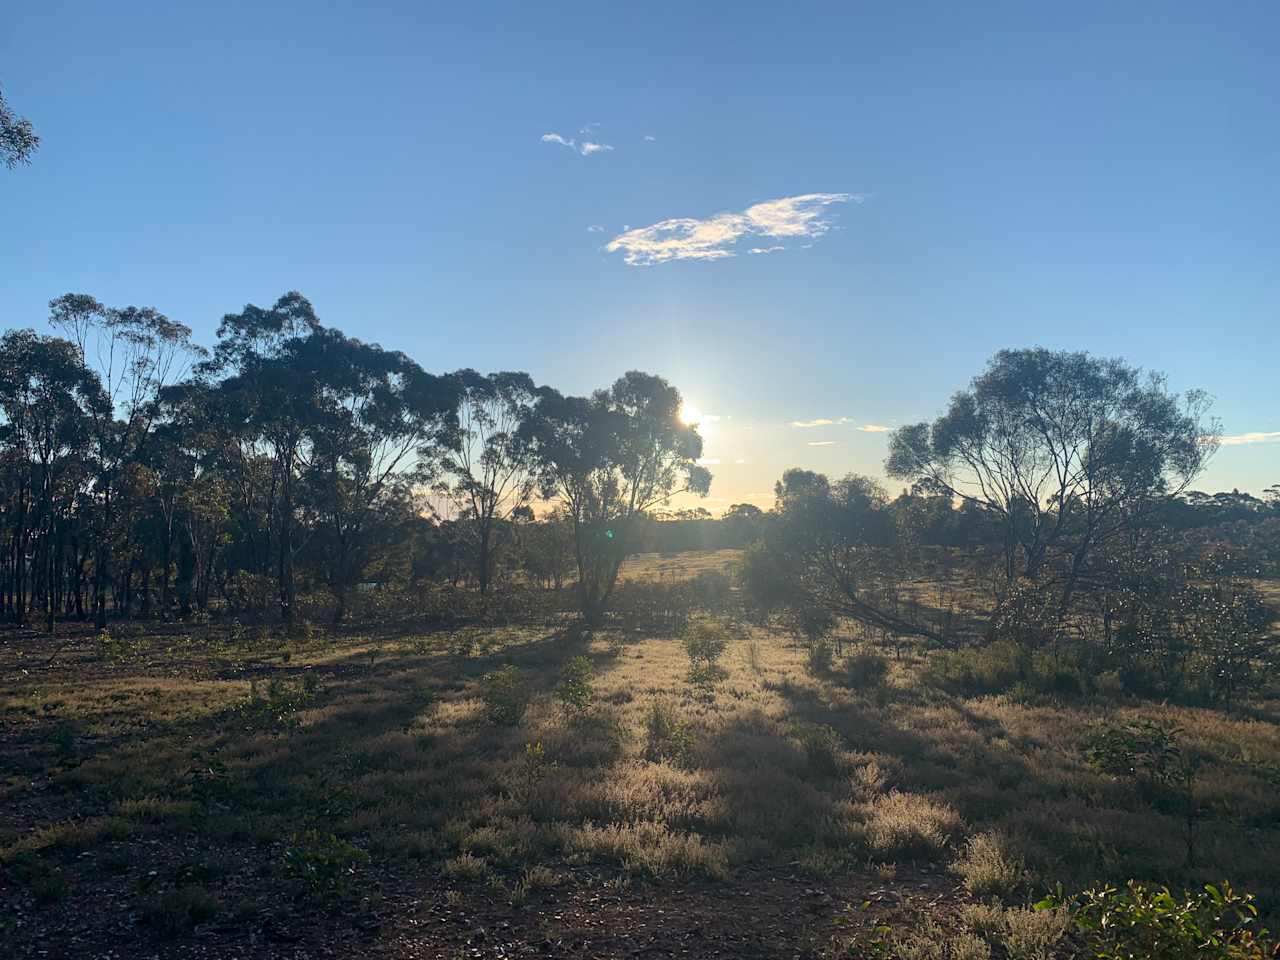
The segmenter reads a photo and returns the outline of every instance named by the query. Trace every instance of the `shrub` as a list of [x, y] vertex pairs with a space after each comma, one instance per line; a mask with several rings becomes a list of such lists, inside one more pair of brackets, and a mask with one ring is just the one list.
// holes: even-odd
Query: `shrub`
[[893, 942], [894, 954], [901, 960], [943, 960], [947, 936], [944, 930], [931, 920], [926, 919], [920, 923], [916, 932], [897, 938]]
[[887, 677], [889, 665], [884, 656], [873, 651], [859, 651], [846, 658], [844, 665], [844, 681], [846, 686], [856, 689], [872, 688], [881, 686]]
[[525, 742], [523, 754], [515, 769], [513, 777], [513, 794], [527, 803], [533, 799], [539, 785], [555, 766], [555, 761], [547, 756], [543, 743]]
[[112, 665], [122, 664], [138, 656], [144, 648], [141, 636], [129, 633], [125, 628], [119, 627], [115, 633], [103, 627], [96, 636], [95, 644], [98, 657]]
[[1085, 689], [1087, 672], [1082, 655], [1068, 648], [1054, 650], [1030, 650], [1011, 639], [998, 639], [984, 646], [951, 651], [938, 651], [931, 655], [926, 666], [925, 679], [935, 685], [960, 692], [977, 694], [1016, 691], [1019, 697], [1041, 694], [1056, 696], [1075, 696]]
[[1062, 908], [1043, 907], [1005, 910], [1004, 918], [1006, 927], [1003, 938], [1008, 960], [1047, 960], [1054, 955], [1054, 949], [1065, 937], [1071, 922], [1068, 912]]
[[489, 720], [495, 724], [513, 726], [519, 723], [527, 709], [530, 698], [528, 686], [519, 668], [510, 663], [498, 670], [485, 674], [480, 680], [481, 694]]
[[690, 667], [687, 678], [701, 699], [708, 700], [713, 698], [715, 685], [724, 675], [723, 669], [718, 666], [718, 661], [727, 647], [730, 634], [724, 624], [712, 618], [700, 617], [691, 620], [685, 629], [682, 640], [690, 661]]
[[483, 878], [488, 871], [487, 863], [484, 858], [475, 856], [469, 853], [464, 853], [445, 862], [442, 869], [445, 876], [453, 880], [477, 881]]
[[331, 834], [310, 830], [294, 836], [284, 855], [285, 868], [289, 874], [305, 882], [313, 894], [321, 896], [333, 896], [345, 893], [348, 881], [357, 871], [358, 866], [370, 860], [368, 854], [360, 848]]
[[991, 952], [990, 947], [984, 939], [969, 933], [956, 934], [950, 938], [950, 960], [989, 960]]
[[931, 859], [938, 857], [949, 844], [951, 835], [960, 828], [959, 816], [951, 808], [918, 795], [908, 794], [894, 790], [873, 799], [870, 808], [870, 817], [866, 825], [867, 841], [873, 853], [882, 858], [898, 859], [912, 857]]
[[590, 658], [580, 655], [570, 659], [563, 668], [559, 685], [556, 690], [556, 696], [566, 714], [573, 718], [582, 718], [590, 709], [595, 696], [592, 683], [593, 667]]
[[1085, 742], [1084, 753], [1089, 762], [1102, 771], [1115, 776], [1134, 776], [1157, 782], [1166, 782], [1177, 779], [1180, 772], [1181, 758], [1177, 741], [1180, 730], [1177, 726], [1165, 726], [1153, 721], [1139, 720], [1115, 725], [1108, 725], [1095, 730]]
[[815, 723], [803, 725], [797, 729], [797, 736], [804, 749], [811, 770], [821, 775], [832, 776], [840, 772], [840, 759], [842, 743], [839, 733], [831, 726]]
[[830, 609], [807, 604], [790, 610], [785, 618], [788, 628], [795, 634], [811, 644], [826, 637], [836, 627], [837, 617]]
[[807, 646], [806, 661], [806, 670], [811, 675], [817, 677], [825, 676], [830, 672], [833, 658], [833, 648], [831, 643], [824, 638], [819, 638], [810, 641]]
[[707, 617], [695, 617], [687, 624], [682, 637], [682, 641], [692, 665], [696, 667], [700, 665], [714, 666], [726, 650], [730, 637], [729, 631], [723, 623], [715, 619]]
[[990, 939], [1005, 930], [1005, 910], [997, 901], [986, 903], [975, 903], [964, 906], [961, 911], [961, 921], [968, 929], [982, 937]]
[[1025, 877], [1024, 859], [1011, 849], [1011, 845], [1006, 838], [996, 833], [988, 832], [969, 838], [961, 855], [952, 866], [953, 871], [960, 876], [966, 889], [972, 896], [981, 897], [994, 896], [1007, 899], [1018, 887]]
[[272, 678], [266, 686], [265, 696], [261, 693], [256, 681], [251, 681], [249, 696], [233, 709], [244, 726], [250, 730], [293, 729], [300, 725], [299, 713], [314, 701], [319, 691], [318, 683], [313, 675], [308, 675], [300, 682], [290, 682]]
[[1251, 894], [1237, 894], [1229, 884], [1207, 885], [1200, 891], [1176, 896], [1166, 887], [1150, 889], [1132, 880], [1123, 890], [1109, 885], [1083, 892], [1070, 915], [1085, 944], [1086, 955], [1101, 959], [1140, 957], [1158, 960], [1193, 957], [1208, 960], [1258, 960], [1273, 956], [1278, 947], [1265, 929], [1255, 928], [1258, 912]]
[[653, 702], [646, 717], [646, 758], [657, 761], [668, 760], [679, 761], [685, 759], [692, 745], [692, 735], [685, 720], [674, 705], [667, 701], [658, 700]]

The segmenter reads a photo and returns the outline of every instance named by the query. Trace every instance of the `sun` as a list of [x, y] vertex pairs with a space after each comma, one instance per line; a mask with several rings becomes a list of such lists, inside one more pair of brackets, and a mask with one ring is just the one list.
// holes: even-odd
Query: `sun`
[[684, 425], [695, 427], [699, 435], [705, 443], [710, 441], [716, 430], [714, 424], [721, 418], [714, 415], [707, 414], [696, 404], [684, 399], [679, 410], [679, 418]]

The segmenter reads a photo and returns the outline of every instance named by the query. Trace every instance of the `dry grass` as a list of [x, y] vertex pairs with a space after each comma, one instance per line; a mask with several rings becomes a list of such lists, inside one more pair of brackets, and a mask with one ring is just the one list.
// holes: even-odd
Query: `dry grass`
[[724, 549], [713, 551], [688, 551], [675, 554], [643, 553], [631, 556], [624, 563], [620, 572], [621, 582], [644, 580], [681, 580], [692, 579], [707, 571], [713, 571], [731, 575], [740, 563], [743, 551], [738, 549]]
[[[1262, 852], [1280, 845], [1280, 734], [1272, 701], [1240, 715], [1169, 706], [1091, 702], [1031, 707], [1003, 697], [960, 698], [918, 684], [919, 650], [891, 659], [885, 684], [861, 691], [805, 672], [805, 653], [787, 637], [754, 628], [733, 641], [721, 661], [726, 673], [708, 700], [689, 687], [687, 653], [676, 638], [597, 636], [587, 644], [507, 628], [459, 643], [455, 634], [373, 638], [356, 636], [253, 649], [230, 646], [221, 636], [155, 637], [125, 663], [105, 664], [89, 642], [73, 645], [50, 666], [15, 643], [0, 652], [3, 779], [0, 783], [0, 865], [39, 860], [75, 888], [93, 860], [113, 856], [126, 897], [153, 869], [173, 890], [184, 887], [168, 849], [196, 845], [243, 853], [237, 883], [265, 899], [287, 881], [272, 865], [287, 839], [307, 829], [344, 839], [385, 869], [424, 864], [452, 883], [508, 877], [513, 901], [581, 866], [596, 865], [654, 881], [729, 878], [746, 864], [796, 864], [819, 876], [864, 869], [867, 863], [951, 862], [964, 885], [977, 897], [1132, 877], [1177, 885], [1229, 879], [1260, 894], [1265, 907], [1280, 904], [1280, 864]], [[1104, 776], [1086, 765], [1079, 746], [1095, 723], [1139, 716], [1178, 723], [1203, 766], [1198, 783], [1197, 867], [1187, 867], [1179, 813], [1153, 804], [1136, 785]], [[1012, 914], [1001, 925], [976, 918], [964, 955], [981, 958], [986, 935], [1010, 956], [1043, 956], [1044, 921]], [[481, 678], [509, 663], [519, 670], [531, 698], [518, 724], [494, 725], [482, 699]], [[592, 663], [594, 704], [584, 717], [567, 717], [554, 694], [566, 662], [578, 655]], [[252, 706], [251, 689], [264, 702], [272, 678], [299, 695], [275, 711]], [[723, 553], [682, 557], [685, 572], [728, 562]], [[831, 730], [817, 764], [806, 731]], [[637, 558], [631, 575], [644, 573], [667, 559]], [[73, 895], [47, 909], [72, 911]]]

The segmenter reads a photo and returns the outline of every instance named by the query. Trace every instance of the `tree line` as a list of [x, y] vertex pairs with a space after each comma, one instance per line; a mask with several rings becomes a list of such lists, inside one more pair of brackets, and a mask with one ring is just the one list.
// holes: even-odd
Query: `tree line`
[[[49, 322], [56, 335], [10, 330], [0, 341], [0, 521], [7, 536], [0, 562], [0, 612], [13, 623], [90, 617], [101, 627], [111, 616], [189, 616], [219, 601], [246, 604], [269, 588], [282, 621], [295, 619], [300, 583], [329, 590], [342, 620], [353, 591], [365, 582], [465, 576], [486, 594], [516, 525], [535, 527], [520, 546], [533, 576], [560, 584], [570, 570], [584, 618], [597, 623], [607, 607], [622, 563], [647, 513], [679, 493], [706, 494], [711, 475], [697, 463], [703, 446], [695, 427], [680, 420], [680, 393], [660, 377], [633, 371], [587, 397], [566, 396], [517, 372], [430, 374], [405, 354], [360, 341], [321, 323], [305, 296], [289, 292], [267, 309], [252, 305], [222, 318], [212, 351], [193, 342], [190, 329], [151, 308], [110, 308], [87, 295], [69, 294], [51, 302]], [[549, 521], [535, 522], [534, 505], [555, 509]]]
[[954, 647], [960, 634], [945, 598], [924, 605], [910, 586], [937, 580], [940, 561], [989, 575], [986, 639], [1015, 628], [1046, 636], [1100, 621], [1113, 638], [1146, 617], [1135, 600], [1167, 594], [1163, 619], [1188, 597], [1210, 569], [1236, 576], [1280, 573], [1280, 487], [1260, 499], [1236, 492], [1209, 496], [1191, 489], [1218, 444], [1203, 393], [1173, 394], [1162, 379], [1117, 360], [1035, 349], [1000, 352], [934, 422], [901, 427], [891, 437], [885, 472], [908, 486], [896, 499], [871, 478], [788, 470], [777, 484], [773, 509], [736, 503], [718, 519], [702, 508], [672, 510], [675, 494], [706, 495], [710, 483], [696, 426], [682, 422], [679, 391], [660, 377], [633, 371], [588, 396], [567, 396], [518, 372], [427, 372], [413, 359], [323, 325], [304, 296], [289, 292], [268, 308], [249, 305], [222, 318], [211, 350], [193, 342], [190, 329], [151, 308], [111, 308], [86, 295], [68, 294], [50, 303], [50, 336], [14, 329], [0, 340], [0, 614], [15, 624], [115, 617], [187, 618], [220, 607], [297, 619], [300, 591], [329, 596], [333, 620], [345, 619], [357, 594], [370, 586], [445, 582], [487, 597], [499, 581], [570, 590], [586, 623], [598, 626], [610, 611], [623, 561], [633, 552], [743, 547], [743, 596], [762, 611], [779, 611], [815, 629], [836, 617]]

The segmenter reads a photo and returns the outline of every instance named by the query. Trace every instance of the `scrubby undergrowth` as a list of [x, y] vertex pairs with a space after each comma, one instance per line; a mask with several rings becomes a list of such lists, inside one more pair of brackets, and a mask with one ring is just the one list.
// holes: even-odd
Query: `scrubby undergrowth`
[[[197, 931], [247, 945], [279, 930], [306, 940], [366, 918], [373, 952], [402, 936], [413, 891], [433, 891], [465, 917], [478, 900], [510, 911], [549, 891], [613, 890], [643, 905], [646, 885], [746, 884], [765, 874], [836, 892], [795, 935], [810, 955], [853, 955], [878, 937], [892, 956], [928, 956], [926, 923], [936, 925], [956, 956], [1051, 956], [1069, 943], [1035, 946], [1064, 924], [1046, 914], [1016, 913], [1059, 883], [1066, 892], [1130, 879], [1194, 890], [1225, 879], [1258, 895], [1264, 912], [1280, 903], [1280, 867], [1265, 852], [1280, 843], [1280, 733], [1269, 701], [1232, 714], [1097, 695], [966, 695], [945, 683], [928, 683], [924, 651], [845, 648], [838, 663], [814, 670], [808, 649], [789, 636], [749, 626], [700, 620], [681, 636], [597, 633], [589, 638], [542, 635], [516, 628], [406, 635], [226, 633], [223, 628], [140, 634], [105, 644], [86, 633], [48, 663], [53, 641], [11, 634], [3, 645], [0, 848], [6, 898], [16, 905], [3, 934], [22, 951], [55, 948], [70, 954], [107, 932], [176, 949]], [[1099, 765], [1087, 750], [1102, 728], [1139, 720], [1179, 728], [1180, 756], [1195, 759], [1193, 822], [1173, 789]], [[948, 895], [917, 917], [895, 889], [922, 875]], [[847, 885], [882, 890], [865, 909]]]

